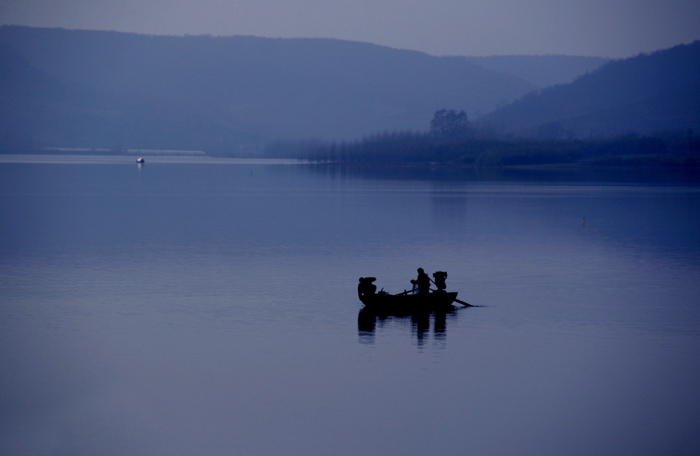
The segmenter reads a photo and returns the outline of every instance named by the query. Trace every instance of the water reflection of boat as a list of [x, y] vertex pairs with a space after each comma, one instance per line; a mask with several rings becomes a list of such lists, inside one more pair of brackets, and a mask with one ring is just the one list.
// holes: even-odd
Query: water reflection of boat
[[359, 311], [358, 318], [358, 335], [362, 344], [373, 344], [377, 325], [381, 328], [390, 322], [394, 322], [400, 325], [410, 324], [413, 334], [417, 341], [418, 345], [423, 345], [428, 339], [432, 319], [433, 325], [433, 341], [441, 345], [446, 342], [446, 329], [448, 319], [455, 319], [457, 312], [454, 308], [450, 310], [435, 311], [419, 310], [410, 311], [404, 308], [391, 311], [366, 306]]

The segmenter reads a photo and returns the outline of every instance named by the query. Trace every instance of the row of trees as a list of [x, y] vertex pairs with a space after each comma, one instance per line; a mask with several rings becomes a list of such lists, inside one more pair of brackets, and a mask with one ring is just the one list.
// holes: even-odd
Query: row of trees
[[321, 142], [278, 145], [268, 148], [268, 154], [277, 156], [284, 155], [326, 163], [398, 165], [403, 164], [446, 164], [490, 167], [564, 164], [626, 166], [689, 166], [700, 167], [700, 137], [692, 131], [682, 132], [667, 132], [652, 136], [629, 135], [592, 139], [560, 139], [500, 138], [470, 125], [465, 111], [441, 110], [436, 112], [430, 124], [430, 132], [388, 132], [372, 135], [353, 142]]

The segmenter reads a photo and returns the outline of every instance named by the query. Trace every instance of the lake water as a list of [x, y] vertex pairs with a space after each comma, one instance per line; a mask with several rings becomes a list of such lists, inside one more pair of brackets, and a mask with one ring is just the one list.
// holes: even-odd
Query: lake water
[[[486, 172], [447, 170], [364, 170], [259, 162], [147, 159], [146, 165], [84, 157], [67, 160], [36, 157], [0, 163], [0, 453], [43, 455], [607, 455], [691, 455], [700, 447], [700, 187], [688, 176], [598, 175], [557, 172]], [[409, 288], [418, 268], [448, 271], [447, 286], [475, 306], [428, 318], [365, 318], [356, 291], [359, 276], [375, 276], [378, 287], [394, 293]]]

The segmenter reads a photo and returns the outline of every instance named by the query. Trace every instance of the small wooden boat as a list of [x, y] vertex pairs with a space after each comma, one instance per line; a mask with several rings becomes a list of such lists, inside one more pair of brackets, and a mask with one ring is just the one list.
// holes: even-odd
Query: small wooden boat
[[[449, 311], [454, 309], [453, 302], [457, 302], [467, 307], [472, 307], [469, 303], [457, 299], [458, 292], [447, 292], [445, 282], [448, 273], [439, 271], [432, 275], [437, 279], [433, 281], [424, 274], [423, 268], [418, 269], [419, 276], [418, 280], [412, 280], [415, 289], [396, 294], [390, 294], [382, 290], [377, 293], [374, 283], [376, 277], [360, 277], [358, 287], [358, 297], [365, 307], [374, 311], [405, 314], [415, 312]], [[429, 290], [428, 280], [437, 286], [437, 290]]]
[[450, 310], [454, 309], [453, 303], [457, 297], [458, 292], [453, 292], [437, 291], [425, 294], [411, 293], [402, 293], [393, 295], [383, 291], [377, 293], [360, 295], [360, 299], [368, 309], [398, 311], [435, 310]]

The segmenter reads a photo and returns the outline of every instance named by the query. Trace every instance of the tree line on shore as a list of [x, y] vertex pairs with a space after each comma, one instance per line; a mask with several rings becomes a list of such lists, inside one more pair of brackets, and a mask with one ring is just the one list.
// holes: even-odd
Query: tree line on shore
[[435, 113], [428, 132], [416, 132], [410, 131], [377, 133], [354, 141], [327, 141], [279, 142], [270, 144], [265, 151], [268, 156], [297, 158], [320, 163], [354, 164], [359, 165], [408, 165], [431, 164], [486, 167], [561, 165], [616, 166], [655, 166], [700, 167], [700, 136], [692, 130], [659, 132], [653, 135], [631, 134], [583, 139], [540, 137], [506, 137], [486, 128], [472, 125], [468, 121], [465, 113], [452, 110], [440, 110]]

